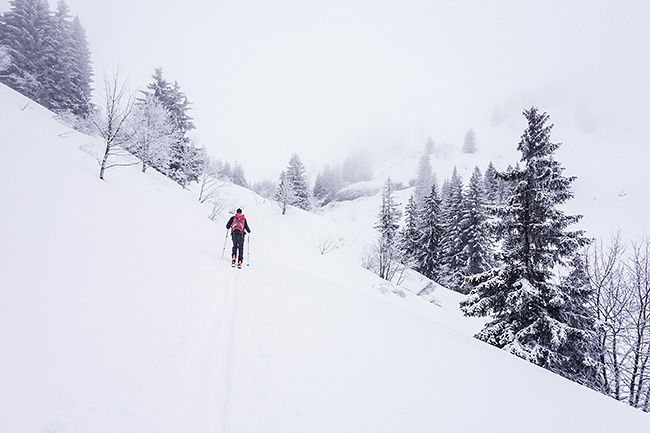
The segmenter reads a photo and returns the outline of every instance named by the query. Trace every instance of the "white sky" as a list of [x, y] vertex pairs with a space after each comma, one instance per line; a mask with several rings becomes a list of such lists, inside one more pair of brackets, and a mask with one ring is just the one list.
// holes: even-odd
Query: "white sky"
[[[486, 126], [497, 103], [508, 116], [519, 116], [522, 110], [536, 104], [559, 122], [552, 109], [567, 105], [580, 111], [582, 121], [596, 125], [615, 117], [620, 122], [631, 118], [646, 119], [650, 112], [644, 105], [650, 96], [648, 55], [650, 4], [647, 0], [599, 1], [566, 0], [534, 1], [331, 0], [321, 1], [287, 0], [212, 1], [202, 0], [114, 0], [110, 2], [67, 0], [72, 13], [80, 16], [93, 53], [96, 85], [120, 66], [128, 75], [132, 91], [146, 86], [155, 67], [162, 67], [168, 81], [177, 80], [191, 102], [199, 140], [214, 157], [242, 162], [249, 181], [276, 176], [296, 151], [309, 167], [345, 156], [351, 147], [382, 144], [423, 145], [429, 134], [437, 141], [462, 141], [466, 129]], [[0, 11], [8, 10], [8, 0], [0, 0]]]

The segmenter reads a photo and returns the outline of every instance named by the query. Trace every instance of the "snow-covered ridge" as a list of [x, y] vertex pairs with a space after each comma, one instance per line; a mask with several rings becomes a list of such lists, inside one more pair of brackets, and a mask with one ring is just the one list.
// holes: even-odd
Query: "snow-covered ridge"
[[[647, 415], [483, 344], [470, 336], [481, 323], [461, 317], [456, 306], [460, 295], [437, 288], [434, 305], [412, 293], [422, 282], [410, 281], [406, 288], [388, 284], [360, 267], [359, 256], [372, 234], [360, 227], [371, 226], [378, 204], [369, 196], [328, 210], [328, 218], [296, 210], [283, 216], [277, 206], [248, 191], [230, 185], [221, 191], [226, 211], [242, 206], [252, 231], [249, 244], [250, 265], [236, 271], [223, 258], [227, 212], [210, 222], [207, 209], [192, 194], [150, 169], [145, 175], [136, 167], [112, 169], [99, 181], [97, 163], [87, 151], [101, 144], [58, 123], [49, 112], [0, 84], [0, 252], [0, 432], [419, 432], [442, 431], [557, 432], [642, 430], [648, 423]], [[322, 244], [329, 239], [335, 246], [323, 254]]]

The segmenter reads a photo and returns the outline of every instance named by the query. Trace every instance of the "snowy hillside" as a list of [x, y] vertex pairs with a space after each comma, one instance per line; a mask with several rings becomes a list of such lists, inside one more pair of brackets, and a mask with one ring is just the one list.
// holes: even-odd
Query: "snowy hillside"
[[[150, 170], [145, 175], [136, 167], [111, 169], [101, 182], [93, 152], [101, 144], [56, 122], [50, 113], [0, 84], [0, 255], [0, 433], [231, 432], [512, 432], [643, 431], [650, 423], [648, 415], [570, 382], [471, 338], [482, 322], [463, 318], [457, 308], [460, 296], [438, 287], [435, 304], [413, 294], [424, 282], [411, 279], [403, 288], [386, 283], [360, 267], [359, 258], [367, 237], [352, 226], [293, 209], [284, 217], [277, 206], [250, 192], [230, 185], [221, 191], [226, 211], [212, 223], [194, 195]], [[222, 256], [228, 212], [242, 206], [250, 224], [250, 266], [234, 270]], [[328, 212], [342, 220], [375, 217], [375, 203], [360, 201]], [[322, 255], [320, 249], [329, 238], [337, 248]]]

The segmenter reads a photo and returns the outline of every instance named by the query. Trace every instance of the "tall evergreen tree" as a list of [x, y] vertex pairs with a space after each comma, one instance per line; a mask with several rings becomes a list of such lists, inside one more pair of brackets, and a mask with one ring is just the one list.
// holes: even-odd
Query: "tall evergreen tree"
[[309, 211], [311, 209], [311, 205], [309, 187], [306, 175], [306, 170], [298, 155], [294, 153], [290, 159], [289, 164], [286, 170], [287, 179], [294, 193], [294, 198], [291, 204], [301, 209]]
[[51, 71], [56, 58], [54, 43], [55, 34], [54, 23], [46, 0], [10, 0], [10, 10], [3, 15], [3, 31], [0, 35], [0, 43], [5, 49], [10, 59], [10, 63], [4, 71], [0, 71], [0, 81], [17, 91], [51, 109], [47, 97], [51, 83]]
[[452, 290], [460, 291], [463, 283], [463, 279], [465, 264], [467, 259], [464, 254], [466, 242], [462, 226], [463, 212], [463, 186], [462, 179], [455, 166], [447, 191], [442, 200], [442, 212], [444, 224], [443, 235], [441, 241], [443, 270], [442, 283]]
[[385, 183], [382, 194], [382, 202], [375, 227], [374, 228], [380, 233], [379, 244], [377, 249], [378, 275], [382, 278], [391, 280], [397, 266], [399, 254], [398, 241], [398, 232], [401, 215], [399, 208], [399, 204], [395, 202], [393, 184], [389, 176]]
[[3, 15], [0, 24], [0, 82], [4, 83], [46, 107], [57, 112], [71, 112], [76, 115], [85, 116], [90, 115], [90, 105], [92, 74], [90, 66], [90, 54], [85, 39], [79, 39], [79, 35], [83, 30], [78, 19], [71, 21], [68, 8], [63, 0], [59, 1], [56, 12], [52, 15], [46, 0], [12, 0], [10, 10]]
[[500, 181], [497, 175], [498, 174], [492, 162], [490, 162], [485, 172], [484, 177], [484, 187], [486, 203], [490, 205], [501, 204], [499, 202], [500, 194], [499, 189]]
[[419, 211], [417, 203], [413, 195], [411, 195], [405, 209], [405, 215], [404, 228], [400, 233], [399, 246], [401, 253], [401, 262], [406, 265], [411, 266], [415, 266], [420, 247], [419, 241], [421, 236], [419, 215]]
[[517, 184], [515, 191], [508, 204], [497, 209], [498, 231], [503, 242], [501, 267], [489, 270], [472, 278], [473, 288], [467, 299], [460, 304], [466, 315], [491, 315], [492, 320], [477, 334], [478, 338], [552, 371], [562, 371], [569, 353], [581, 345], [576, 342], [584, 336], [582, 325], [566, 319], [575, 314], [574, 305], [566, 302], [566, 288], [554, 282], [554, 269], [558, 266], [570, 267], [569, 261], [580, 248], [588, 243], [581, 231], [568, 231], [567, 227], [579, 220], [581, 216], [567, 216], [557, 207], [573, 197], [570, 186], [575, 178], [563, 177], [563, 167], [554, 158], [554, 152], [560, 145], [550, 141], [551, 125], [547, 125], [549, 116], [534, 107], [523, 112], [529, 124], [518, 145], [524, 168], [500, 175]]
[[233, 183], [242, 187], [247, 188], [248, 188], [248, 183], [245, 177], [244, 171], [242, 166], [238, 163], [235, 163], [232, 174], [232, 179]]
[[91, 58], [91, 52], [88, 44], [85, 30], [82, 26], [79, 17], [75, 16], [72, 23], [71, 51], [73, 59], [73, 63], [70, 67], [69, 78], [71, 82], [71, 105], [69, 108], [74, 114], [84, 117], [88, 116], [93, 109], [91, 101], [92, 97], [92, 90], [93, 74]]
[[341, 188], [342, 183], [339, 171], [325, 164], [323, 171], [318, 174], [315, 181], [313, 192], [314, 198], [320, 201], [321, 205], [325, 205], [333, 199], [336, 194]]
[[[463, 252], [463, 256], [466, 260], [462, 276], [467, 277], [485, 272], [490, 268], [491, 261], [491, 241], [487, 224], [488, 218], [485, 207], [486, 202], [483, 177], [478, 167], [476, 166], [464, 195], [462, 222], [461, 220], [462, 237], [465, 243]], [[468, 292], [469, 288], [464, 278], [460, 291], [464, 293]]]
[[477, 148], [475, 131], [471, 128], [466, 131], [462, 152], [468, 154], [474, 154]]
[[431, 185], [436, 181], [432, 169], [429, 154], [426, 153], [421, 156], [418, 166], [417, 177], [415, 183], [415, 198], [416, 202], [421, 203], [426, 195], [431, 191]]
[[432, 184], [430, 193], [425, 198], [419, 210], [419, 218], [421, 235], [418, 242], [419, 246], [416, 255], [416, 270], [428, 278], [436, 281], [440, 281], [442, 263], [441, 242], [443, 229], [441, 221], [441, 206], [440, 199], [437, 192], [436, 183]]

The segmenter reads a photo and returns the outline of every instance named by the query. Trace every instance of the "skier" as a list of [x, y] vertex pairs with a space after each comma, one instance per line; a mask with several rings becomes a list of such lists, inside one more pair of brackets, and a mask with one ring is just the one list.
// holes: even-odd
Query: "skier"
[[244, 240], [246, 232], [250, 233], [251, 232], [241, 208], [238, 208], [235, 215], [231, 217], [226, 225], [226, 229], [231, 229], [231, 235], [233, 244], [232, 253], [232, 267], [236, 265], [241, 268], [244, 256]]

